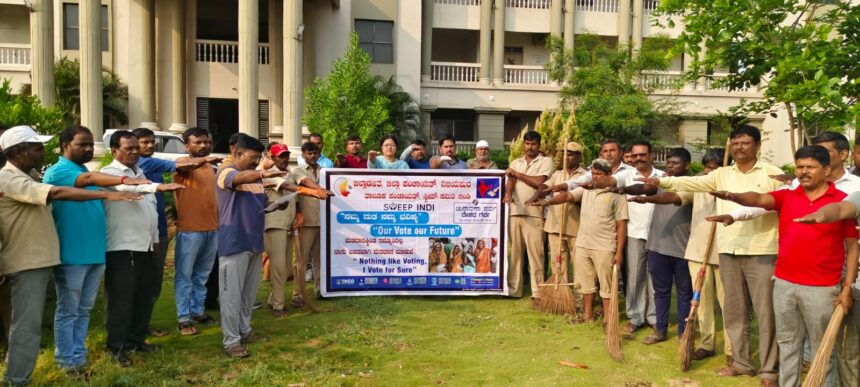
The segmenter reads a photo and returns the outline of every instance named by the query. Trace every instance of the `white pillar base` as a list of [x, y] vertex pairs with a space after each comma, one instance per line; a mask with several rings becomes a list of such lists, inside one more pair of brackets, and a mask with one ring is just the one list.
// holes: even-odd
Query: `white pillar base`
[[480, 78], [479, 81], [480, 84], [485, 85], [490, 85], [491, 83], [490, 79], [488, 78]]
[[179, 134], [183, 133], [187, 129], [187, 125], [183, 123], [172, 123], [168, 131]]
[[[102, 142], [94, 142], [94, 149], [93, 162], [101, 163], [100, 162], [101, 157], [109, 153], [109, 144]], [[98, 165], [95, 166], [98, 167]]]
[[493, 79], [493, 84], [496, 86], [503, 86], [504, 84], [504, 80], [502, 79]]

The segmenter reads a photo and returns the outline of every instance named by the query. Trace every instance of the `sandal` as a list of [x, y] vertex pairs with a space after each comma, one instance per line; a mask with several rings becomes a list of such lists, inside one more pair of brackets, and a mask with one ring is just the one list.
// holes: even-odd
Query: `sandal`
[[260, 341], [264, 342], [268, 341], [268, 338], [264, 336], [258, 335], [252, 331], [252, 332], [241, 338], [241, 343], [244, 344], [254, 343]]
[[181, 335], [186, 336], [195, 335], [199, 333], [196, 327], [190, 322], [180, 322], [178, 325], [178, 329]]
[[638, 326], [628, 322], [625, 327], [625, 329], [624, 333], [631, 335], [644, 327], [646, 325], [638, 325]]
[[200, 315], [191, 315], [191, 320], [197, 323], [204, 324], [208, 324], [213, 325], [219, 323], [216, 319], [209, 315], [205, 313], [204, 313]]
[[225, 349], [225, 353], [232, 358], [244, 358], [250, 356], [250, 352], [242, 345], [240, 344]]

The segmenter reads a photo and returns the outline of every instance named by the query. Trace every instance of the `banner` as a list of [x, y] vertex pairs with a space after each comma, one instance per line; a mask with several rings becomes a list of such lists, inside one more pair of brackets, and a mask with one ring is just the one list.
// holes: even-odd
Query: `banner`
[[369, 295], [506, 295], [506, 208], [503, 202], [505, 178], [503, 171], [473, 170], [452, 171], [432, 170], [387, 170], [321, 169], [320, 185], [334, 192], [334, 196], [321, 203], [321, 270], [322, 294], [327, 297]]

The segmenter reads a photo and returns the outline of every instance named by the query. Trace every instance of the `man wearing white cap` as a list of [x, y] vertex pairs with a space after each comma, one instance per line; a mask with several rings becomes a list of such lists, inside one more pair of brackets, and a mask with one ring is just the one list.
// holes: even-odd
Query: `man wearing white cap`
[[482, 140], [476, 143], [475, 149], [476, 157], [468, 160], [467, 163], [468, 169], [499, 169], [495, 163], [495, 162], [490, 159], [489, 156], [490, 151], [488, 141]]
[[49, 204], [53, 200], [68, 200], [79, 201], [105, 199], [110, 200], [130, 200], [139, 199], [139, 194], [88, 190], [42, 184], [37, 179], [35, 170], [42, 167], [44, 156], [44, 142], [50, 140], [52, 136], [39, 136], [30, 126], [19, 126], [8, 129], [0, 137], [0, 147], [7, 159], [7, 163], [0, 172], [0, 190], [6, 194], [0, 200], [0, 274], [5, 276], [11, 287], [12, 319], [4, 383], [8, 385], [24, 385], [28, 383], [38, 357], [45, 297], [52, 267], [59, 264], [59, 242]]

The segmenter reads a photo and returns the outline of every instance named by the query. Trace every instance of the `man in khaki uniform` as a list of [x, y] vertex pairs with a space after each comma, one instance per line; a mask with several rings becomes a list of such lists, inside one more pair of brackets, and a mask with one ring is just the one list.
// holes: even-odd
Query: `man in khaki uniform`
[[[320, 282], [320, 250], [321, 246], [320, 231], [320, 203], [319, 199], [302, 195], [298, 198], [298, 203], [304, 215], [304, 220], [299, 232], [301, 249], [301, 254], [305, 262], [312, 262], [312, 270], [314, 282], [315, 295], [319, 297], [321, 293]], [[314, 143], [308, 142], [301, 146], [303, 165], [296, 168], [291, 172], [296, 182], [302, 186], [312, 182], [315, 187], [319, 181], [320, 166], [318, 162], [320, 154], [319, 149]], [[301, 307], [303, 300], [300, 292], [294, 288], [292, 303], [292, 307]], [[304, 273], [295, 273], [295, 275], [304, 275]]]
[[504, 203], [510, 204], [509, 236], [510, 244], [508, 259], [509, 265], [507, 278], [510, 296], [518, 298], [523, 295], [523, 282], [522, 273], [524, 246], [528, 257], [532, 298], [537, 297], [539, 284], [544, 280], [544, 257], [543, 212], [542, 208], [526, 206], [525, 202], [533, 196], [535, 192], [548, 178], [554, 171], [553, 160], [540, 155], [541, 135], [534, 131], [528, 131], [523, 136], [525, 155], [513, 161], [506, 172], [510, 180], [505, 187]]
[[[600, 292], [604, 310], [608, 310], [611, 285], [612, 265], [620, 266], [623, 260], [623, 253], [626, 240], [627, 220], [627, 202], [624, 196], [610, 191], [604, 188], [587, 190], [580, 187], [573, 190], [559, 193], [548, 200], [544, 199], [528, 202], [534, 206], [558, 205], [567, 202], [581, 202], [581, 224], [588, 226], [579, 229], [574, 257], [574, 281], [583, 297], [583, 317], [587, 322], [593, 319], [594, 294], [598, 291], [595, 281], [599, 282]], [[592, 164], [591, 172], [595, 180], [611, 174], [611, 163], [604, 159], [596, 159]]]
[[[285, 210], [269, 212], [265, 216], [265, 223], [264, 244], [269, 257], [271, 290], [269, 294], [267, 303], [272, 309], [273, 317], [284, 317], [288, 314], [284, 309], [285, 300], [284, 293], [284, 287], [289, 277], [294, 275], [292, 264], [294, 244], [295, 240], [293, 231], [301, 227], [303, 219], [303, 214], [296, 206], [296, 198], [289, 200], [289, 205]], [[277, 201], [287, 194], [286, 187], [291, 184], [296, 184], [293, 176], [289, 175], [289, 166], [290, 151], [286, 145], [276, 144], [269, 150], [274, 165], [269, 169], [288, 173], [285, 177], [276, 177], [264, 179], [264, 184], [272, 184], [271, 188], [266, 188], [265, 192], [270, 202]]]
[[[556, 260], [560, 253], [562, 259], [561, 272], [565, 283], [569, 281], [568, 271], [572, 263], [580, 221], [580, 206], [576, 203], [569, 203], [564, 214], [561, 214], [562, 206], [550, 206], [547, 210], [547, 217], [544, 229], [549, 241], [550, 253], [549, 267], [553, 273], [556, 269]], [[582, 158], [582, 146], [575, 142], [566, 143], [567, 157], [565, 161], [565, 169], [556, 171], [552, 174], [546, 184], [550, 186], [560, 184], [584, 174], [586, 172], [580, 165]], [[562, 215], [567, 218], [565, 229], [560, 231]]]

